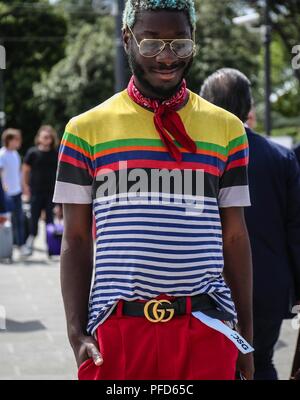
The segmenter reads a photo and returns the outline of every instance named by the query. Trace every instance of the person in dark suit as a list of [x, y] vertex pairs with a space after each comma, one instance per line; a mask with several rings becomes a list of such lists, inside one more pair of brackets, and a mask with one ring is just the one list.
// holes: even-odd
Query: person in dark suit
[[300, 165], [300, 142], [296, 147], [295, 145], [294, 151], [298, 160], [298, 161]]
[[[278, 380], [276, 370], [273, 364], [273, 357], [274, 347], [279, 337], [281, 324], [283, 319], [290, 316], [291, 307], [300, 300], [300, 170], [294, 152], [287, 149], [253, 132], [247, 125], [246, 130], [249, 143], [250, 160], [248, 171], [251, 202], [252, 206], [245, 208], [245, 215], [251, 243], [253, 264], [254, 345], [255, 379]], [[202, 87], [200, 95], [209, 101], [231, 112], [237, 116], [245, 123], [253, 104], [250, 81], [241, 72], [231, 69], [221, 69], [207, 78]]]

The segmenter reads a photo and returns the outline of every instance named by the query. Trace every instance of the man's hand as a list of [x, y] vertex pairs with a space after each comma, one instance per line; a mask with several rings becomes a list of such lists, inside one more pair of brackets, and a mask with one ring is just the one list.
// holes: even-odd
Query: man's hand
[[23, 195], [24, 201], [29, 201], [31, 197], [31, 193], [30, 186], [26, 184], [24, 184], [23, 187]]
[[240, 353], [239, 354], [236, 366], [236, 370], [242, 374], [245, 379], [249, 380], [253, 380], [254, 374], [254, 366], [253, 353], [244, 354]]
[[96, 342], [92, 336], [82, 336], [77, 339], [76, 344], [77, 345], [73, 345], [73, 348], [76, 360], [78, 367], [86, 361], [87, 359], [92, 358], [96, 366], [101, 366], [103, 363], [103, 358], [99, 350], [97, 342]]

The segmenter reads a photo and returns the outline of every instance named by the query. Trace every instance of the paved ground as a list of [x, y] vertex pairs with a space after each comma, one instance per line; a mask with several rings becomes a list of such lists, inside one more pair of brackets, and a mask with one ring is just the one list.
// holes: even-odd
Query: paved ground
[[[76, 373], [75, 362], [67, 340], [64, 314], [60, 291], [59, 278], [59, 260], [49, 260], [45, 252], [45, 247], [43, 243], [43, 235], [40, 236], [35, 254], [26, 262], [18, 262], [16, 254], [16, 261], [11, 265], [0, 264], [0, 329], [3, 324], [3, 308], [6, 312], [6, 330], [0, 330], [0, 380], [7, 379], [57, 379], [69, 380], [76, 379]], [[281, 379], [288, 379], [295, 347], [297, 332], [292, 327], [290, 321], [285, 321], [275, 355], [275, 362]]]

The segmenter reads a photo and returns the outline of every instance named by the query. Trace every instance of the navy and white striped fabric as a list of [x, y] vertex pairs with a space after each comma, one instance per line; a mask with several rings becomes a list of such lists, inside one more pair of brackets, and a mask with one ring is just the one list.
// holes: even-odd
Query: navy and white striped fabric
[[128, 199], [127, 194], [120, 194], [105, 198], [94, 200], [94, 210], [98, 235], [97, 236], [95, 262], [96, 268], [94, 284], [90, 300], [90, 306], [88, 330], [91, 334], [108, 317], [119, 299], [127, 300], [150, 299], [162, 293], [173, 296], [195, 295], [207, 292], [220, 304], [220, 308], [228, 311], [235, 316], [235, 312], [229, 289], [225, 284], [221, 275], [223, 270], [222, 235], [218, 204], [215, 198], [202, 198], [195, 203], [191, 202], [187, 205], [186, 201], [179, 195], [167, 195], [145, 193]]

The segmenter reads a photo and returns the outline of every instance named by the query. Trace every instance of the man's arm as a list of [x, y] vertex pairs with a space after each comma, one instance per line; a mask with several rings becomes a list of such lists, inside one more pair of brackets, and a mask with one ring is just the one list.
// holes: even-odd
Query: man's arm
[[101, 365], [103, 360], [98, 348], [97, 343], [91, 336], [87, 336], [86, 329], [88, 317], [88, 307], [92, 277], [93, 269], [93, 250], [92, 227], [92, 214], [91, 205], [64, 204], [63, 208], [64, 220], [64, 233], [62, 241], [61, 264], [61, 286], [67, 322], [67, 327], [69, 339], [75, 355], [78, 366], [91, 356], [96, 365]]
[[30, 198], [30, 188], [29, 184], [30, 180], [31, 166], [25, 163], [23, 163], [22, 168], [22, 182], [23, 194], [29, 198]]
[[[251, 248], [245, 221], [243, 208], [239, 207], [220, 208], [223, 236], [224, 272], [224, 278], [232, 293], [232, 297], [236, 307], [238, 320], [238, 327], [241, 334], [251, 345], [253, 341], [253, 326], [252, 303], [252, 285], [253, 287]], [[252, 379], [254, 370], [252, 354], [244, 355], [240, 355], [238, 363], [238, 368], [247, 379]]]

